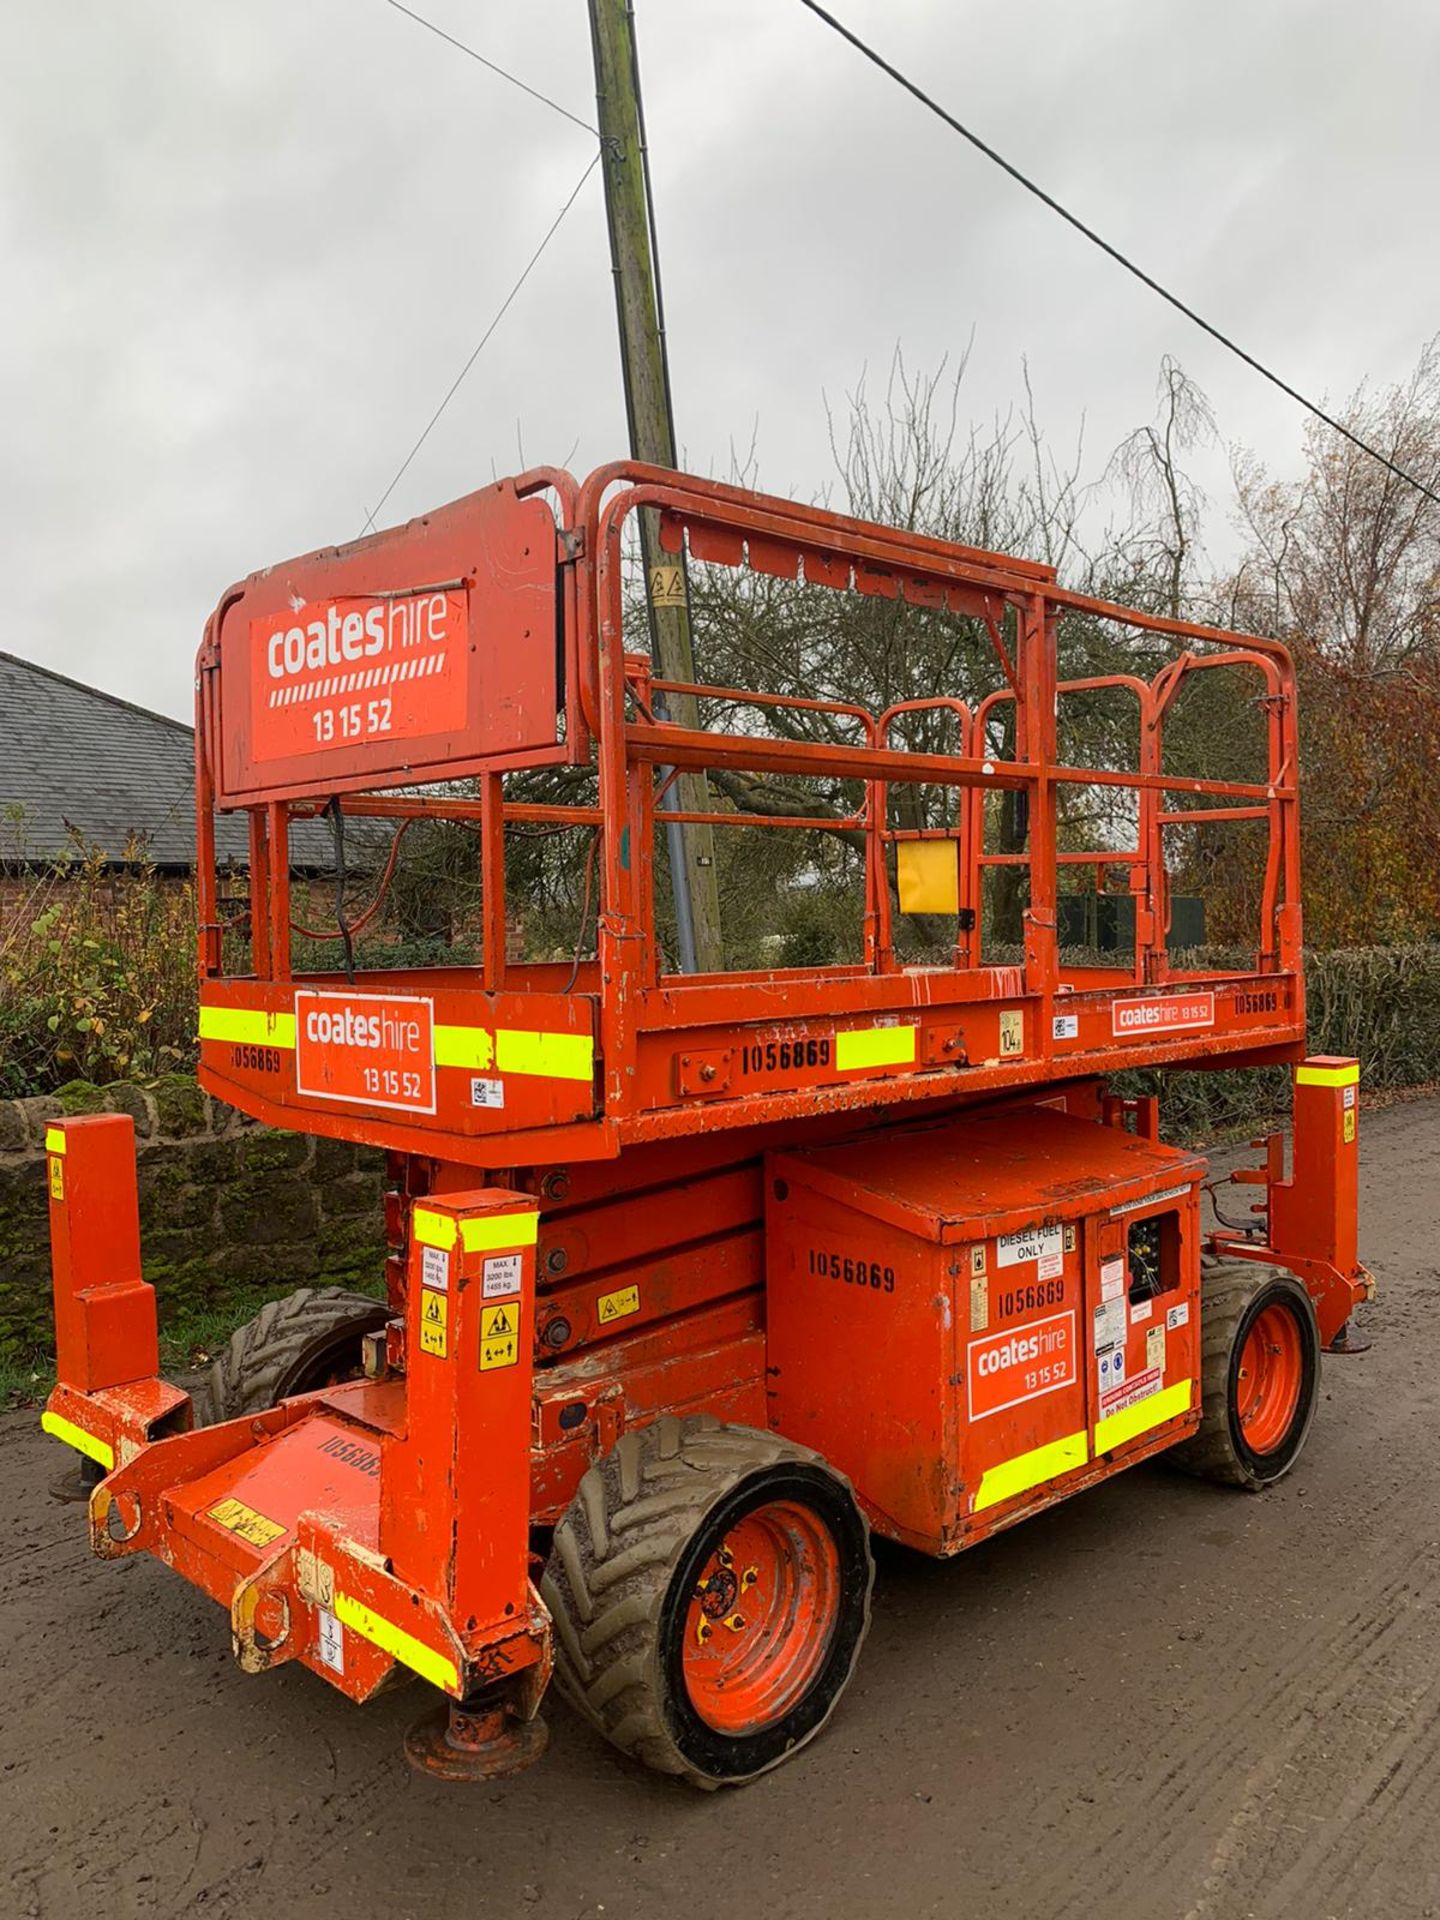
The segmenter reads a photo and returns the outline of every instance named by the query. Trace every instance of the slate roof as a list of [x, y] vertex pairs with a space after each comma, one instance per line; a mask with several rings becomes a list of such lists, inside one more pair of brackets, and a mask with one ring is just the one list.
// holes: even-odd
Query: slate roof
[[[0, 650], [0, 865], [34, 864], [74, 855], [67, 824], [114, 863], [124, 863], [131, 841], [143, 842], [146, 857], [158, 868], [187, 869], [195, 857], [193, 731], [189, 726]], [[216, 816], [217, 850], [222, 863], [248, 860], [248, 827], [244, 814]], [[300, 823], [292, 831], [292, 856], [313, 868], [329, 866], [329, 831]]]

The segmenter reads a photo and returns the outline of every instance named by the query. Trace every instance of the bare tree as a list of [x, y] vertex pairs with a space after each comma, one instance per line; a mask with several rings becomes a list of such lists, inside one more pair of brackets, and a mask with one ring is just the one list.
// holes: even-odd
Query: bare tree
[[[1236, 483], [1242, 517], [1253, 542], [1231, 590], [1237, 610], [1292, 641], [1299, 651], [1347, 668], [1363, 677], [1402, 671], [1419, 656], [1433, 656], [1440, 638], [1440, 506], [1321, 422], [1312, 422], [1306, 437], [1307, 473], [1297, 482], [1275, 481], [1250, 457], [1237, 460]], [[1426, 345], [1409, 380], [1377, 395], [1362, 385], [1341, 415], [1345, 425], [1431, 488], [1440, 487], [1440, 340], [1439, 336]]]
[[1201, 556], [1201, 528], [1206, 502], [1203, 492], [1182, 468], [1182, 457], [1215, 438], [1215, 425], [1207, 398], [1168, 354], [1162, 359], [1157, 388], [1158, 405], [1155, 419], [1131, 432], [1112, 456], [1110, 471], [1128, 490], [1135, 523], [1134, 530], [1116, 544], [1127, 555], [1136, 578], [1150, 580], [1158, 611], [1178, 620], [1193, 592], [1194, 570]]

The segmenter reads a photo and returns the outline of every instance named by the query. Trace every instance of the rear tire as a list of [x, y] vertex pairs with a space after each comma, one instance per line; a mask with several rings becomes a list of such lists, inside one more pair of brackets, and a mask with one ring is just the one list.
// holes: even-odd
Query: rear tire
[[336, 1288], [303, 1289], [267, 1304], [256, 1316], [236, 1331], [214, 1361], [196, 1398], [196, 1424], [210, 1425], [266, 1410], [285, 1398], [361, 1375], [363, 1336], [384, 1327], [392, 1314], [385, 1302]]
[[1318, 1401], [1321, 1359], [1320, 1337], [1313, 1304], [1302, 1282], [1274, 1268], [1242, 1260], [1205, 1265], [1201, 1287], [1202, 1423], [1197, 1433], [1165, 1456], [1178, 1468], [1194, 1475], [1257, 1492], [1281, 1478], [1295, 1464], [1305, 1444]]
[[774, 1435], [698, 1417], [667, 1417], [624, 1437], [586, 1476], [556, 1531], [541, 1590], [555, 1625], [557, 1683], [565, 1697], [623, 1753], [702, 1788], [741, 1784], [779, 1764], [816, 1735], [834, 1710], [868, 1630], [873, 1567], [868, 1529], [848, 1482], [814, 1453]]

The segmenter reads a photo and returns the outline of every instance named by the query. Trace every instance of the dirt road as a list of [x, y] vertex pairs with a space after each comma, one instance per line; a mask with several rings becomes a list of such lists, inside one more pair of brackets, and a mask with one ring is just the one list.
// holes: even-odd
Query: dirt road
[[1367, 1320], [1377, 1345], [1367, 1359], [1327, 1362], [1322, 1409], [1301, 1467], [1270, 1495], [1250, 1499], [1142, 1468], [944, 1566], [892, 1551], [881, 1562], [873, 1630], [856, 1682], [829, 1731], [797, 1763], [744, 1792], [701, 1796], [625, 1765], [555, 1702], [551, 1753], [533, 1773], [491, 1788], [440, 1787], [408, 1773], [399, 1740], [425, 1695], [409, 1689], [360, 1711], [294, 1667], [248, 1680], [232, 1665], [223, 1616], [155, 1563], [90, 1561], [78, 1512], [45, 1496], [63, 1456], [26, 1415], [0, 1420], [0, 1492], [9, 1521], [0, 1584], [5, 1693], [0, 1715], [0, 1914], [57, 1920], [191, 1915], [378, 1920], [461, 1917], [745, 1915], [787, 1920], [946, 1915], [1009, 1920], [1408, 1920], [1440, 1912], [1440, 1102], [1365, 1117], [1362, 1243], [1384, 1289]]

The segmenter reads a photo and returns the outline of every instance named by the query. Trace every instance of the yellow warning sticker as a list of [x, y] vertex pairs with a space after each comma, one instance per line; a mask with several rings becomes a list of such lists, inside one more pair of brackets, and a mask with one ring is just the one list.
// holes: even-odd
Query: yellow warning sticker
[[[49, 1180], [49, 1191], [51, 1198], [57, 1201], [64, 1201], [64, 1161], [59, 1156], [51, 1155], [48, 1160]], [[1347, 1114], [1347, 1120], [1354, 1117]]]
[[600, 1296], [597, 1305], [600, 1325], [605, 1325], [638, 1312], [641, 1304], [638, 1286], [634, 1285]]
[[447, 1337], [449, 1300], [446, 1294], [426, 1288], [422, 1291], [421, 1308], [420, 1343], [422, 1351], [445, 1358], [448, 1348]]
[[519, 1303], [509, 1303], [481, 1309], [480, 1370], [495, 1370], [516, 1365], [519, 1357]]
[[285, 1527], [265, 1517], [236, 1498], [230, 1497], [220, 1502], [208, 1510], [208, 1517], [250, 1544], [257, 1547], [267, 1546], [286, 1532]]
[[[1343, 1115], [1343, 1141], [1347, 1144], [1354, 1142], [1356, 1138], [1357, 1127], [1356, 1114], [1354, 1108], [1348, 1108]], [[52, 1161], [52, 1166], [58, 1164]]]
[[652, 605], [657, 608], [684, 608], [686, 603], [684, 568], [678, 563], [661, 563], [653, 566], [650, 571], [650, 594]]

